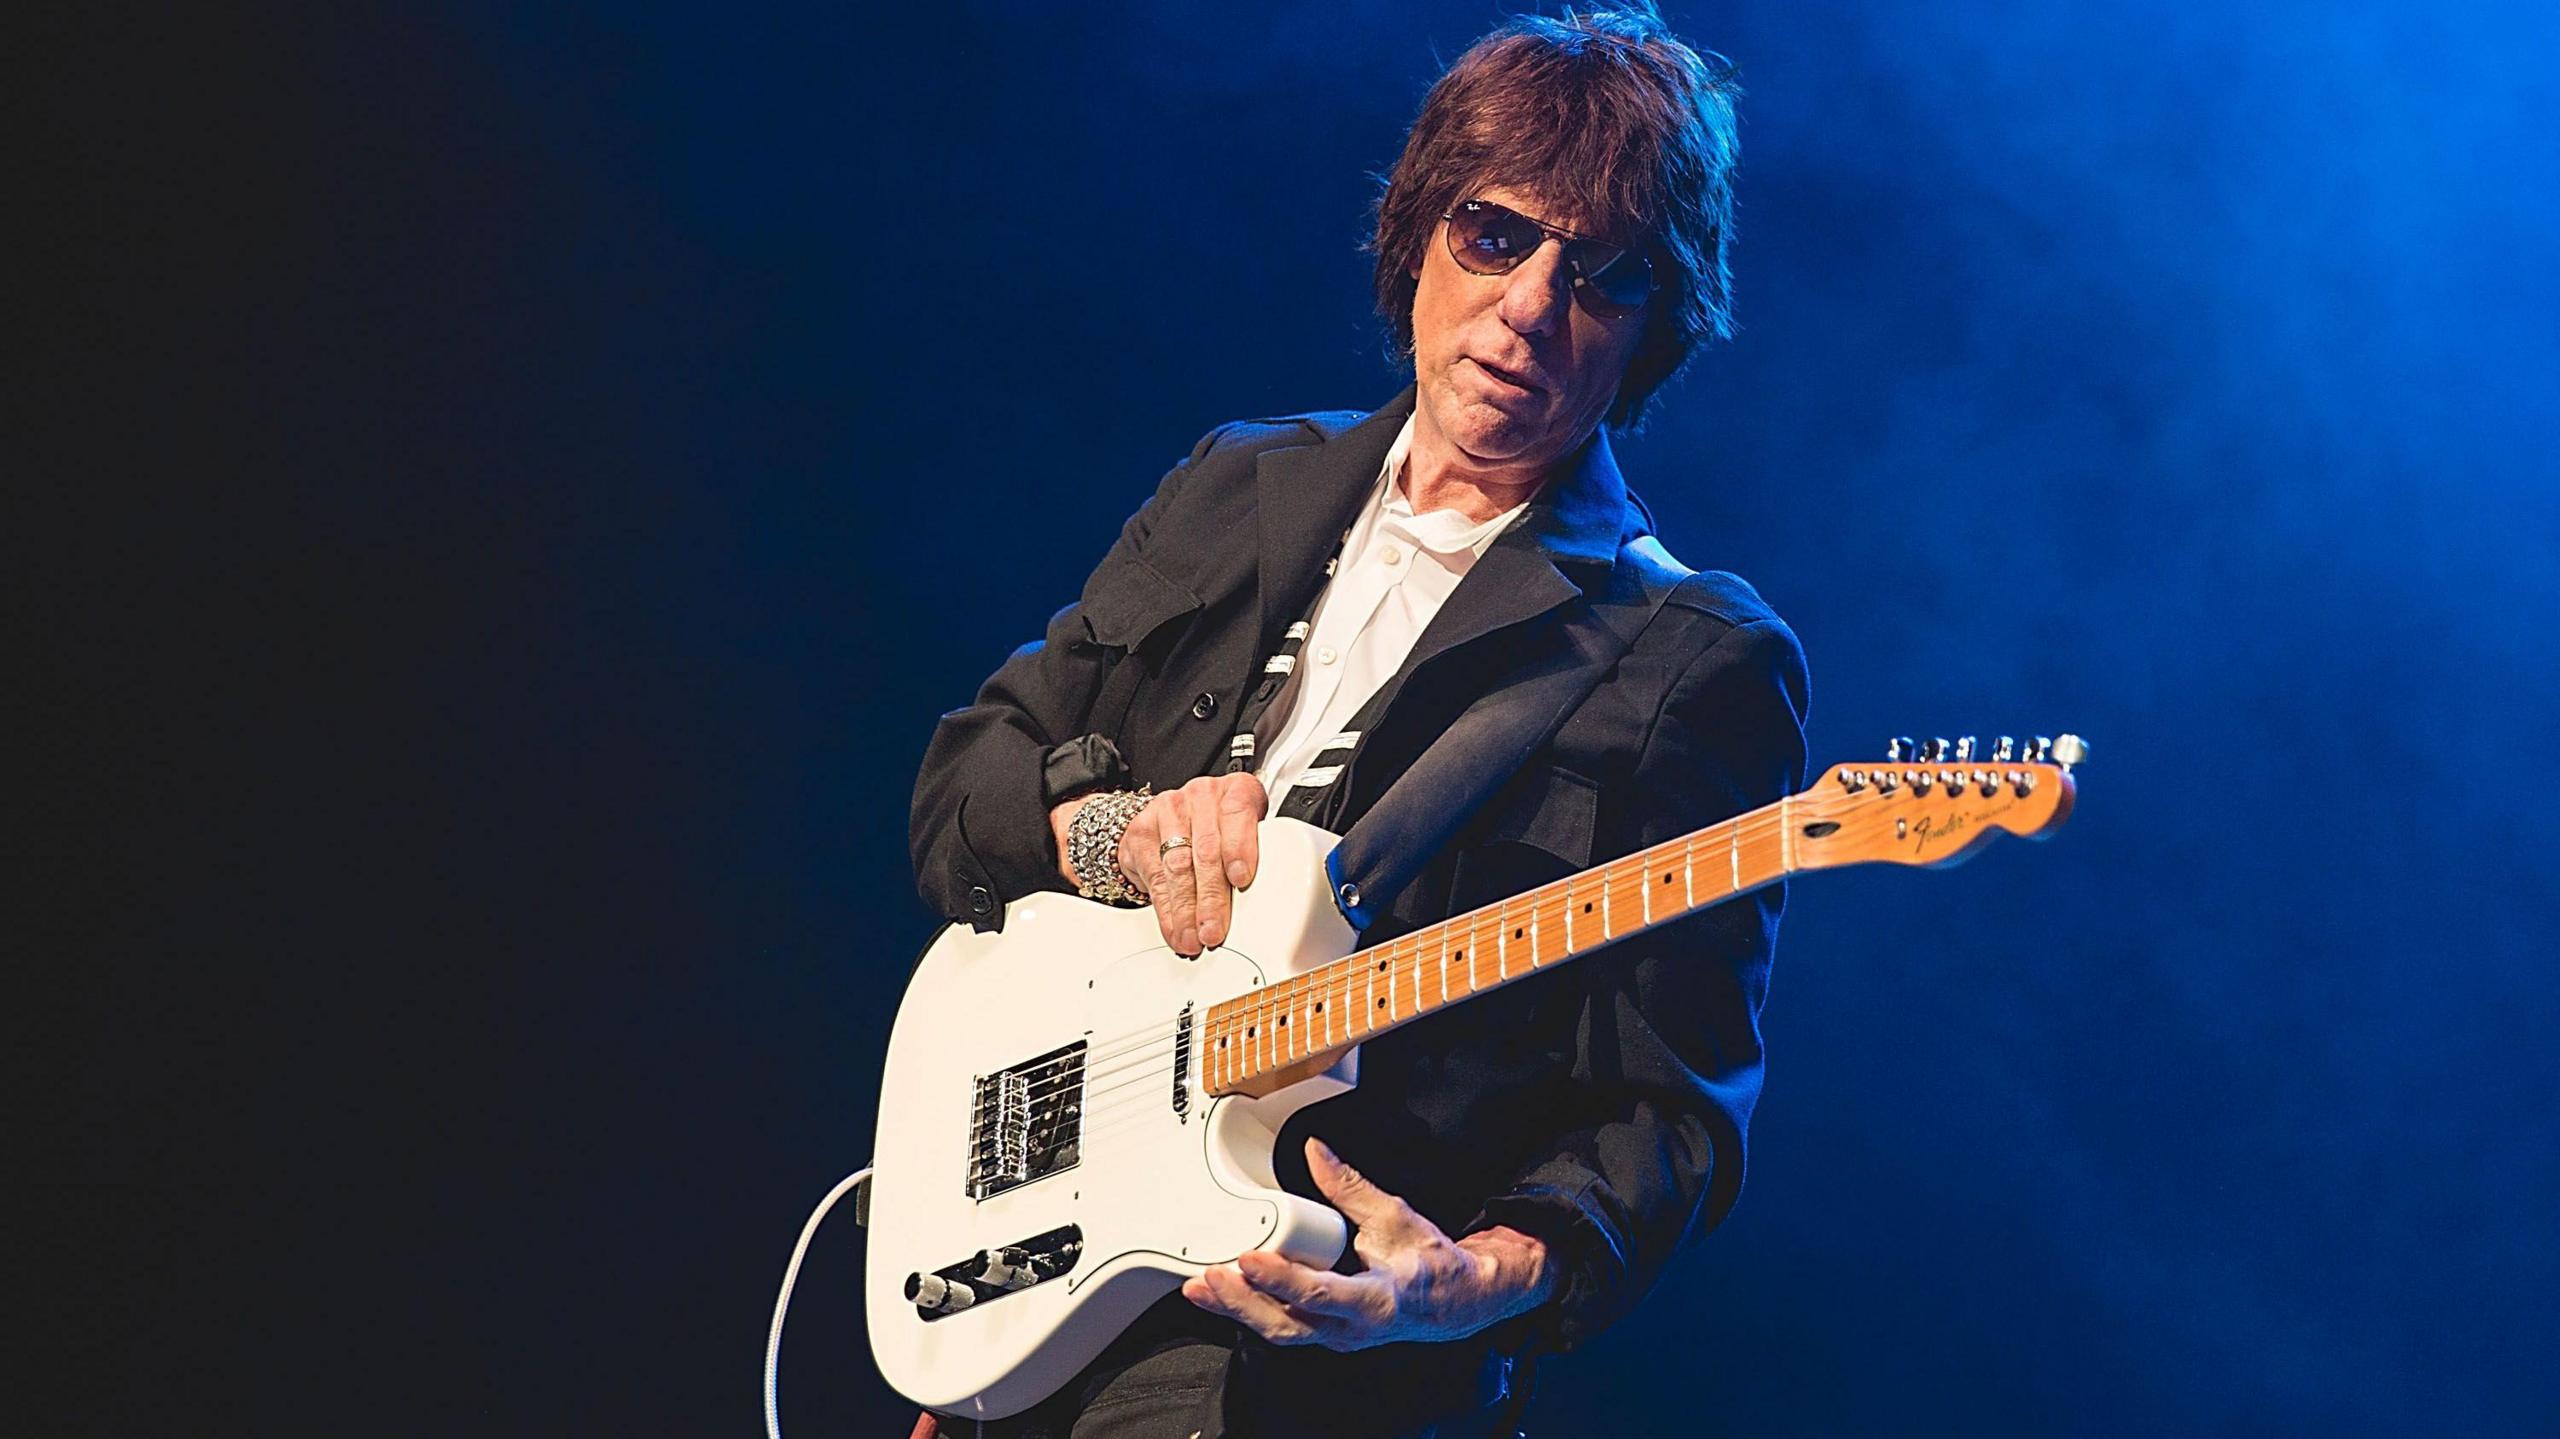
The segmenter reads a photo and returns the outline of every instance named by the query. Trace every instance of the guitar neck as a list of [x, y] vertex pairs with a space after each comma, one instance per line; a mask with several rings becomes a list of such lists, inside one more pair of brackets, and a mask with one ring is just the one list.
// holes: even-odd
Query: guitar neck
[[1425, 928], [1209, 1008], [1203, 1018], [1203, 1078], [1211, 1093], [1260, 1095], [1320, 1071], [1352, 1045], [1637, 933], [1776, 882], [1799, 869], [1793, 811], [1803, 797], [1792, 797]]

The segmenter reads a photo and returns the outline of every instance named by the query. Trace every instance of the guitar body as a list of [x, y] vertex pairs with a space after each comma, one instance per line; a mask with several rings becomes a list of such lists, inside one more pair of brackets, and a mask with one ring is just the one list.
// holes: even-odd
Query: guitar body
[[[1339, 1258], [1348, 1231], [1336, 1211], [1279, 1189], [1272, 1168], [1274, 1136], [1294, 1111], [1350, 1087], [1357, 1054], [1259, 1098], [1206, 1095], [1189, 1023], [1213, 1004], [1350, 954], [1357, 936], [1330, 903], [1323, 859], [1338, 837], [1290, 819], [1262, 823], [1256, 883], [1239, 895], [1228, 941], [1188, 961], [1163, 944], [1152, 910], [1114, 908], [1060, 893], [1035, 893], [1009, 906], [1001, 932], [946, 927], [914, 973], [889, 1040], [872, 1187], [864, 1306], [880, 1372], [898, 1392], [949, 1415], [986, 1420], [1015, 1414], [1058, 1390], [1144, 1309], [1192, 1275], [1258, 1247], [1322, 1268]], [[970, 1295], [956, 1311], [920, 1308], [910, 1276], [931, 1276]], [[976, 1255], [1010, 1249], [1027, 1262], [985, 1282]]]

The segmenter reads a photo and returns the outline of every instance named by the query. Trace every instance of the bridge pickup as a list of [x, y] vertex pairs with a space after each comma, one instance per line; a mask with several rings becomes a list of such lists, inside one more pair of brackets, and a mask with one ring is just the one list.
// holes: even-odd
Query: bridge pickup
[[1012, 1245], [987, 1250], [935, 1271], [910, 1274], [905, 1285], [905, 1297], [916, 1306], [920, 1318], [930, 1323], [1062, 1276], [1073, 1269], [1081, 1253], [1081, 1227], [1069, 1225], [1038, 1234]]
[[969, 1163], [964, 1188], [970, 1198], [982, 1200], [1074, 1166], [1079, 1158], [1087, 1044], [1080, 1041], [975, 1080], [969, 1132]]

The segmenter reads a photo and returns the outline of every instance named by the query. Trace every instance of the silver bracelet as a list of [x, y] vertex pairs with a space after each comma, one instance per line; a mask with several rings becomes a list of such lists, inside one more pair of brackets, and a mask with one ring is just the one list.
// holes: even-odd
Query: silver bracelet
[[1117, 850], [1126, 831], [1153, 796], [1147, 786], [1131, 791], [1107, 791], [1094, 794], [1073, 816], [1068, 833], [1068, 863], [1077, 878], [1079, 893], [1087, 898], [1116, 905], [1142, 905], [1147, 895], [1130, 881], [1117, 862]]

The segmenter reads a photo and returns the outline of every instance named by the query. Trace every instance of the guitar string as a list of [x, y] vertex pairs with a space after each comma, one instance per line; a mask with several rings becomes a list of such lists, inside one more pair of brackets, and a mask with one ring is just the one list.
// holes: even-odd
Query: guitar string
[[[1393, 992], [1400, 979], [1413, 986], [1418, 999], [1428, 965], [1430, 945], [1409, 934], [1376, 948], [1404, 950], [1388, 956], [1375, 971], [1368, 964], [1353, 966], [1334, 961], [1259, 992], [1220, 1003], [1241, 1003], [1246, 1006], [1236, 1017], [1277, 1030], [1286, 1026], [1269, 1022], [1285, 1012], [1278, 999], [1285, 993], [1295, 1002], [1284, 1009], [1289, 1016], [1314, 1012], [1308, 1003], [1322, 994], [1324, 1002], [1347, 998], [1358, 983], [1365, 982], [1373, 987], [1377, 973], [1386, 974], [1391, 992], [1385, 1003], [1392, 1015], [1396, 1001]], [[1082, 1080], [1089, 1096], [1110, 1092], [1136, 1080], [1100, 1085], [1091, 1082], [1102, 1075], [1122, 1073], [1134, 1065], [1146, 1071], [1139, 1079], [1153, 1080], [1160, 1063], [1178, 1043], [1182, 1025], [1178, 1022], [1153, 1027], [1153, 1032], [1131, 1031], [1126, 1037], [1136, 1043], [1118, 1043], [1102, 1052], [1102, 1062], [1097, 1063], [1090, 1047], [1083, 1055], [1069, 1055], [1017, 1073], [1033, 1074], [1086, 1060], [1083, 1074], [1061, 1073], [1034, 1085], [1035, 1099], [1045, 1099], [1069, 1084]], [[1695, 869], [1698, 835], [1693, 833], [1553, 883], [1556, 892], [1522, 906], [1531, 914], [1548, 903], [1571, 900], [1573, 886], [1597, 879], [1603, 892], [1612, 893], [1631, 876], [1610, 874], [1609, 870], [1624, 868], [1629, 860], [1643, 858], [1648, 862], [1638, 867], [1646, 878], [1639, 888], [1648, 888], [1654, 861], [1672, 858], [1662, 851], [1679, 850], [1684, 867]], [[1449, 967], [1453, 955], [1462, 955], [1464, 950], [1451, 946], [1462, 919], [1474, 921], [1464, 926], [1464, 944], [1478, 946], [1478, 958], [1464, 960], [1470, 970], [1467, 994], [1481, 992], [1483, 986], [1474, 982], [1481, 953], [1478, 933], [1490, 919], [1496, 931], [1511, 924], [1510, 907], [1521, 903], [1526, 896], [1513, 896], [1439, 923], [1424, 933], [1439, 932], [1442, 952], [1438, 960], [1442, 981], [1439, 1006], [1450, 1002]], [[1681, 912], [1639, 924], [1636, 928], [1608, 935], [1600, 943], [1605, 944], [1700, 910], [1715, 907], [1739, 895], [1730, 891], [1698, 905], [1687, 904], [1685, 891]], [[1312, 1053], [1356, 1043], [1377, 1032], [1380, 1026], [1372, 1025], [1364, 1033], [1336, 1040], [1329, 1037]], [[1860, 832], [1880, 827], [1889, 816], [1880, 815], [1842, 822], [1845, 829], [1854, 824]], [[1272, 1049], [1272, 1068], [1309, 1056], [1289, 1054], [1285, 1044]], [[980, 1122], [973, 1124], [973, 1133], [983, 1128], [985, 1112], [1001, 1104], [1000, 1096], [981, 1101], [977, 1108]], [[1321, 984], [1307, 984], [1309, 977], [1341, 965], [1340, 972]], [[1773, 815], [1750, 827], [1762, 830], [1787, 821], [1787, 816]], [[1572, 957], [1599, 945], [1588, 945], [1566, 951], [1559, 959]], [[1522, 975], [1505, 975], [1496, 984], [1545, 968], [1536, 964]], [[1248, 1063], [1259, 1069], [1266, 1063], [1257, 1052]], [[1731, 842], [1738, 845], [1745, 835], [1730, 836]], [[1248, 1045], [1249, 1049], [1261, 1051], [1264, 1045]]]

